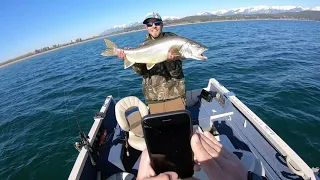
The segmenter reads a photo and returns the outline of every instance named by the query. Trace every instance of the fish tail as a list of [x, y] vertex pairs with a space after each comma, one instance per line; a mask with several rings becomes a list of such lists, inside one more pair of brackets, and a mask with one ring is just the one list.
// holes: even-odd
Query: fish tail
[[116, 53], [118, 49], [118, 46], [109, 40], [107, 39], [103, 40], [105, 41], [107, 48], [107, 49], [100, 54], [103, 56], [116, 56]]

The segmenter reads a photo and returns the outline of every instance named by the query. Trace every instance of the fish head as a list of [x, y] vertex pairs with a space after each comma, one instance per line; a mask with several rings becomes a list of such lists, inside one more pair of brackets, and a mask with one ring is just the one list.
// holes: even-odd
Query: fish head
[[183, 44], [180, 50], [180, 54], [181, 53], [183, 57], [188, 58], [194, 59], [197, 60], [205, 60], [208, 58], [202, 54], [209, 49], [205, 46], [193, 41], [188, 41], [184, 44]]

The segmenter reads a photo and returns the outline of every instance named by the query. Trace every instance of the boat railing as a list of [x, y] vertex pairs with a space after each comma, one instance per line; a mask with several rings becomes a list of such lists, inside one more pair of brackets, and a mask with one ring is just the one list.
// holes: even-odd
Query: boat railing
[[308, 179], [315, 180], [316, 178], [314, 173], [312, 169], [292, 150], [278, 135], [253, 112], [235, 96], [236, 95], [228, 90], [215, 79], [211, 78], [208, 84], [207, 90], [213, 91], [217, 91], [229, 99], [230, 102], [251, 122], [264, 137], [282, 156], [286, 158], [286, 162], [289, 169], [295, 174], [300, 176], [304, 179]]

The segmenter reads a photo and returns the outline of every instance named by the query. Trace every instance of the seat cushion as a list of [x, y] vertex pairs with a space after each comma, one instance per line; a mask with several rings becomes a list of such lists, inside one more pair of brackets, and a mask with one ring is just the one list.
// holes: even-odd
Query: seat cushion
[[116, 106], [115, 107], [115, 111], [116, 119], [118, 123], [121, 128], [122, 129], [127, 132], [130, 130], [130, 125], [126, 117], [126, 111], [136, 107], [138, 108], [141, 115], [141, 117], [142, 117], [146, 116], [149, 112], [147, 107], [141, 100], [136, 97], [132, 96], [128, 96], [130, 97], [126, 97], [117, 102]]
[[137, 136], [139, 137], [143, 137], [143, 133], [141, 123], [142, 119], [140, 114], [139, 111], [135, 111], [133, 112], [132, 112], [126, 117], [128, 122], [129, 122], [130, 130], [132, 132]]
[[137, 136], [130, 131], [129, 132], [129, 137], [128, 141], [129, 145], [135, 149], [142, 151], [147, 148], [146, 147], [145, 139]]

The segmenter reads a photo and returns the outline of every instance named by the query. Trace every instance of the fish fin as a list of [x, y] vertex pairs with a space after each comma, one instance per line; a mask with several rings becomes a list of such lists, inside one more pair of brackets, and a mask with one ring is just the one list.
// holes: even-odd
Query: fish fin
[[181, 53], [180, 53], [178, 48], [174, 47], [172, 48], [170, 48], [168, 52], [169, 53], [170, 52], [172, 56], [182, 56]]
[[155, 63], [147, 63], [146, 66], [147, 66], [147, 70], [149, 70], [154, 67]]
[[124, 60], [124, 68], [126, 69], [130, 67], [135, 63], [130, 61], [126, 58]]
[[107, 49], [100, 54], [103, 56], [116, 56], [116, 51], [117, 53], [118, 46], [111, 41], [107, 39], [103, 40], [105, 41], [107, 48]]
[[115, 54], [114, 50], [110, 49], [108, 49], [104, 51], [100, 54], [103, 56], [116, 56], [116, 52]]

